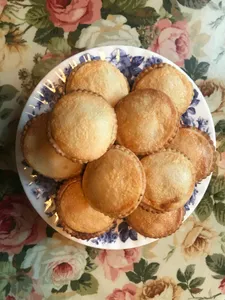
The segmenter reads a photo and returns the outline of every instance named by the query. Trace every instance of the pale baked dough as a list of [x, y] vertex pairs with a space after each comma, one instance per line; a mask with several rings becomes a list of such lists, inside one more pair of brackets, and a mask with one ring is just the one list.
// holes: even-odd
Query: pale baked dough
[[142, 165], [136, 156], [129, 150], [119, 146], [115, 146], [99, 159], [87, 164], [82, 183], [84, 193], [92, 207], [107, 215], [117, 218], [121, 218], [130, 214], [139, 204], [143, 196], [146, 184], [145, 180], [145, 176]]
[[158, 150], [162, 148], [174, 138], [178, 129], [179, 123], [179, 116], [176, 107], [168, 96], [162, 92], [152, 89], [146, 89], [144, 90], [136, 90], [121, 100], [117, 105], [115, 109], [116, 112], [118, 125], [117, 138], [118, 143], [130, 149], [135, 153], [139, 155], [144, 155]]
[[61, 186], [59, 191], [57, 195], [56, 206], [56, 210], [58, 214], [60, 222], [64, 229], [65, 230], [72, 235], [78, 238], [84, 239], [88, 239], [99, 235], [103, 233], [109, 229], [113, 224], [114, 220], [111, 218], [95, 210], [90, 206], [88, 202], [84, 196], [81, 185], [81, 178], [79, 177], [67, 181]]
[[21, 140], [22, 144], [22, 149], [25, 159], [29, 165], [39, 173], [45, 176], [53, 178], [57, 180], [65, 179], [80, 174], [84, 166], [78, 162], [73, 162], [62, 156], [57, 153], [48, 140], [47, 133], [47, 124], [49, 117], [49, 113], [45, 113], [34, 118], [25, 125]]
[[155, 213], [151, 211], [147, 211], [143, 209], [140, 205], [132, 214], [127, 217], [127, 222], [139, 233], [146, 237], [155, 238], [160, 238], [168, 236], [175, 232], [180, 226], [183, 220], [184, 214], [184, 208], [177, 209], [170, 212], [160, 213]]
[[83, 63], [73, 70], [71, 74], [69, 75], [66, 86], [66, 92], [68, 93], [75, 90], [80, 89], [88, 90], [96, 93], [102, 96], [108, 103], [114, 107], [118, 101], [129, 93], [129, 86], [126, 77], [114, 66], [110, 63], [106, 61], [102, 60], [92, 61]]
[[155, 65], [147, 68], [142, 71], [137, 78], [134, 84], [133, 89], [134, 90], [150, 88], [156, 89], [161, 91], [167, 94], [172, 100], [176, 106], [180, 115], [186, 111], [190, 104], [193, 97], [193, 87], [191, 83], [184, 74], [180, 72], [172, 66], [164, 63], [164, 64]]
[[177, 150], [185, 154], [191, 161], [196, 171], [196, 181], [198, 182], [207, 177], [213, 170], [215, 163], [215, 148], [209, 136], [205, 133], [195, 128], [188, 127], [184, 127], [179, 129], [178, 134], [169, 146], [169, 147]]
[[174, 210], [183, 206], [189, 199], [194, 191], [195, 183], [195, 172], [194, 167], [189, 159], [185, 155], [174, 150], [166, 150], [145, 157], [141, 160], [146, 176], [146, 188], [145, 195], [141, 204], [147, 210], [148, 206], [162, 212]]
[[49, 139], [52, 144], [59, 153], [74, 161], [78, 160], [84, 162], [91, 161], [98, 158], [103, 155], [114, 141], [116, 137], [117, 127], [116, 115], [113, 108], [100, 96], [91, 92], [83, 91], [76, 91], [62, 97], [54, 107], [49, 120]]

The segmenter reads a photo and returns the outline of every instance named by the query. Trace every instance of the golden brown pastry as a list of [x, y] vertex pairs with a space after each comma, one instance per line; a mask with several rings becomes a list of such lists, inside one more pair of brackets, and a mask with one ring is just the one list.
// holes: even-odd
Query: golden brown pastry
[[114, 142], [116, 137], [117, 127], [116, 115], [113, 108], [100, 96], [91, 92], [79, 90], [63, 96], [56, 104], [50, 116], [48, 131], [50, 142], [55, 148], [57, 152], [74, 161], [80, 161], [85, 162], [94, 160], [102, 156]]
[[207, 177], [213, 170], [216, 158], [215, 153], [215, 148], [212, 141], [209, 136], [205, 133], [195, 128], [188, 127], [184, 127], [179, 129], [178, 134], [169, 146], [169, 147], [177, 150], [185, 154], [191, 161], [196, 171], [196, 181], [198, 182]]
[[24, 157], [27, 163], [34, 169], [39, 173], [47, 177], [53, 178], [59, 180], [66, 179], [80, 174], [84, 166], [78, 162], [73, 162], [62, 156], [57, 153], [48, 140], [47, 133], [47, 124], [49, 117], [49, 113], [45, 113], [38, 116], [30, 120], [25, 126], [22, 135], [21, 144]]
[[142, 89], [151, 88], [159, 90], [167, 94], [172, 100], [176, 106], [180, 115], [186, 111], [190, 104], [193, 97], [193, 88], [191, 83], [184, 74], [183, 74], [171, 65], [164, 63], [160, 64], [157, 64], [147, 68], [142, 71], [136, 79], [135, 84], [134, 82], [133, 90], [137, 90]]
[[112, 227], [114, 220], [107, 216], [93, 209], [89, 204], [84, 196], [81, 185], [81, 178], [77, 177], [69, 180], [64, 183], [60, 188], [57, 195], [56, 204], [56, 210], [58, 214], [60, 223], [65, 231], [74, 236], [80, 239], [89, 239], [100, 235]]
[[183, 207], [176, 210], [170, 212], [160, 213], [156, 213], [153, 211], [147, 211], [143, 209], [140, 205], [132, 214], [127, 217], [127, 222], [139, 233], [146, 237], [155, 238], [160, 238], [168, 236], [175, 232], [180, 226], [183, 220], [184, 215], [185, 211]]
[[157, 151], [162, 148], [174, 138], [178, 130], [179, 122], [179, 118], [177, 110], [170, 98], [165, 94], [163, 92], [152, 89], [146, 89], [144, 90], [136, 90], [121, 100], [117, 105], [115, 109], [116, 112], [118, 125], [117, 138], [118, 143], [128, 148], [138, 155], [143, 155]]
[[115, 146], [99, 159], [88, 164], [84, 174], [82, 186], [86, 197], [92, 207], [109, 216], [117, 218], [121, 218], [130, 214], [138, 205], [142, 199], [146, 185], [143, 167], [137, 157], [129, 150], [119, 146]]
[[110, 105], [115, 106], [118, 101], [129, 93], [129, 86], [126, 77], [114, 66], [110, 63], [106, 61], [102, 60], [92, 61], [80, 64], [75, 68], [69, 76], [67, 81], [66, 88], [66, 93], [79, 89], [88, 90], [96, 93], [102, 96]]
[[189, 159], [185, 155], [174, 150], [166, 150], [145, 157], [141, 160], [146, 176], [146, 188], [145, 195], [141, 204], [142, 207], [148, 210], [149, 206], [159, 211], [164, 212], [178, 209], [183, 206], [189, 199], [194, 191], [195, 181], [195, 172], [194, 167]]

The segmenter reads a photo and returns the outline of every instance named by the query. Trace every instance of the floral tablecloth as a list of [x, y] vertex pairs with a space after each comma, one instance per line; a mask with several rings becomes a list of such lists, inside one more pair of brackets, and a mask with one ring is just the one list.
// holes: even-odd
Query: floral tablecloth
[[[225, 133], [225, 1], [214, 0], [61, 0], [0, 0], [0, 169], [0, 299], [27, 299], [32, 300], [49, 299], [138, 300], [150, 300], [225, 299]], [[131, 45], [150, 49], [165, 56], [177, 64], [195, 80], [206, 98], [214, 119], [217, 137], [217, 163], [210, 186], [196, 211], [174, 235], [144, 247], [127, 250], [109, 251], [85, 247], [64, 238], [44, 223], [31, 206], [23, 191], [16, 171], [14, 154], [15, 134], [21, 111], [34, 87], [45, 74], [65, 58], [84, 49], [111, 44]]]

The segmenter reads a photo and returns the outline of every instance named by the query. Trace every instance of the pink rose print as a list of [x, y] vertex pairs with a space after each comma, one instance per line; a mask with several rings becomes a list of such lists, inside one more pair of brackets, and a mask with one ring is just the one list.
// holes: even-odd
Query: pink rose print
[[35, 244], [46, 236], [45, 233], [46, 225], [44, 221], [37, 215], [29, 203], [28, 199], [23, 195], [14, 195], [10, 196], [5, 196], [4, 198], [0, 203], [0, 252], [7, 252], [11, 254], [19, 253], [24, 245]]
[[114, 289], [112, 293], [111, 294], [107, 296], [106, 300], [135, 300], [136, 290], [137, 289], [135, 285], [131, 284], [127, 284], [121, 289]]
[[66, 32], [70, 32], [75, 30], [79, 24], [90, 24], [97, 20], [101, 18], [100, 11], [102, 4], [102, 0], [47, 0], [46, 5], [47, 9], [50, 15], [50, 19], [56, 27], [61, 27]]
[[1, 15], [4, 9], [7, 4], [7, 0], [0, 0], [0, 15]]
[[132, 249], [120, 250], [116, 251], [104, 250], [101, 251], [98, 257], [99, 263], [102, 264], [106, 278], [115, 281], [117, 277], [118, 277], [120, 272], [127, 272], [133, 270], [133, 264], [134, 262], [138, 262], [140, 258], [140, 249], [138, 248], [134, 248]]
[[156, 27], [160, 32], [158, 37], [153, 44], [149, 49], [162, 55], [166, 57], [175, 63], [179, 66], [184, 66], [184, 59], [190, 58], [191, 53], [190, 48], [190, 40], [189, 35], [187, 29], [187, 21], [178, 21], [174, 23], [167, 19], [162, 19], [156, 23]]
[[225, 277], [221, 282], [219, 288], [221, 290], [222, 294], [225, 294]]
[[17, 299], [13, 296], [8, 295], [5, 299], [6, 300], [15, 300]]

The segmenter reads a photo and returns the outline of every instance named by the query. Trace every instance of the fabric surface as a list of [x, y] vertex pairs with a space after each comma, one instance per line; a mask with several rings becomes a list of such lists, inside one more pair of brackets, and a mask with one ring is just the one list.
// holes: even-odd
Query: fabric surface
[[[151, 300], [225, 299], [225, 118], [225, 2], [218, 0], [46, 0], [0, 0], [0, 169], [0, 298], [9, 300], [20, 299], [36, 300], [45, 299], [141, 300]], [[217, 163], [213, 177], [206, 194], [195, 212], [174, 235], [144, 247], [127, 250], [110, 251], [84, 247], [63, 237], [46, 225], [33, 209], [24, 194], [16, 171], [14, 154], [15, 134], [21, 112], [31, 92], [43, 76], [62, 60], [84, 49], [111, 44], [131, 45], [152, 50], [167, 57], [187, 72], [190, 77], [197, 83], [205, 97], [213, 116], [217, 137]]]

